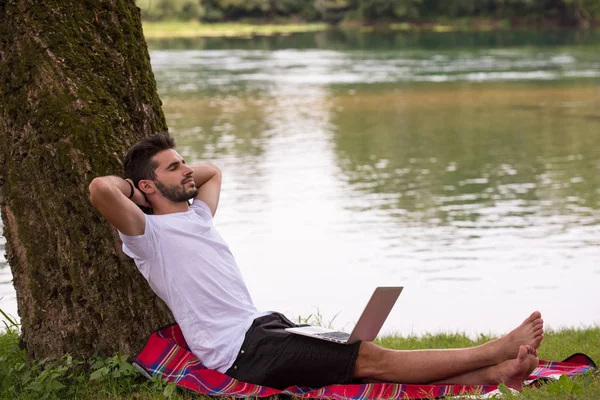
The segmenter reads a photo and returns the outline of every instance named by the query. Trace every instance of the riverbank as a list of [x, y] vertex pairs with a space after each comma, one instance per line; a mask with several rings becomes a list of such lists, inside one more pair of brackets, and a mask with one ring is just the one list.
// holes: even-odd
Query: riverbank
[[[332, 27], [325, 23], [276, 23], [256, 21], [252, 22], [203, 23], [195, 21], [162, 21], [158, 22], [148, 21], [143, 22], [144, 36], [148, 39], [193, 38], [204, 37], [241, 37], [287, 35], [295, 33], [317, 32], [334, 29], [368, 31], [383, 30], [412, 32], [417, 31], [450, 32], [456, 31], [471, 32], [483, 32], [501, 30], [524, 30], [528, 29], [555, 30], [569, 28], [562, 26], [553, 20], [502, 20], [478, 18], [465, 18], [462, 19], [397, 23], [384, 22], [368, 23], [361, 21], [352, 21], [344, 22], [337, 27]], [[596, 22], [590, 27], [599, 27]]]
[[192, 38], [201, 37], [248, 37], [257, 36], [288, 35], [293, 33], [316, 32], [325, 30], [329, 27], [324, 23], [304, 24], [258, 24], [236, 23], [216, 23], [212, 24], [193, 22], [168, 21], [168, 22], [143, 22], [144, 36], [148, 39]]
[[[177, 388], [173, 384], [167, 385], [159, 381], [149, 381], [142, 377], [127, 361], [127, 356], [117, 356], [106, 358], [98, 358], [84, 362], [75, 360], [67, 355], [57, 360], [49, 360], [28, 365], [25, 361], [25, 352], [18, 347], [18, 327], [14, 324], [0, 334], [0, 378], [0, 399], [23, 400], [34, 398], [61, 399], [68, 398], [76, 398], [84, 400], [129, 399], [211, 399], [206, 396], [196, 396]], [[561, 360], [576, 352], [586, 353], [596, 361], [600, 361], [600, 327], [593, 328], [571, 329], [546, 333], [544, 342], [540, 349], [540, 358], [544, 359]], [[600, 399], [600, 374], [587, 374], [567, 383], [563, 381], [546, 385], [540, 389], [525, 389], [520, 398], [527, 399], [567, 398], [588, 399]], [[378, 343], [386, 347], [400, 349], [450, 348], [473, 346], [492, 339], [482, 335], [475, 341], [462, 334], [437, 334], [418, 337], [387, 336], [380, 339]]]

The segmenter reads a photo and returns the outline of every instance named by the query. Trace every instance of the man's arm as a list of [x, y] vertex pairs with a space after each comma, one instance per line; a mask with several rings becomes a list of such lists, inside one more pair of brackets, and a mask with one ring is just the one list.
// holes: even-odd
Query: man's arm
[[149, 207], [144, 195], [136, 188], [134, 188], [134, 194], [130, 201], [129, 197], [131, 193], [132, 182], [115, 176], [105, 176], [96, 178], [89, 184], [90, 201], [95, 208], [114, 226], [122, 233], [129, 236], [134, 236], [143, 235], [145, 231], [145, 215], [138, 206], [137, 204]]
[[202, 164], [204, 165], [192, 166], [194, 183], [199, 190], [195, 198], [201, 200], [208, 205], [213, 216], [216, 214], [220, 196], [222, 177], [221, 172], [215, 165], [209, 164]]

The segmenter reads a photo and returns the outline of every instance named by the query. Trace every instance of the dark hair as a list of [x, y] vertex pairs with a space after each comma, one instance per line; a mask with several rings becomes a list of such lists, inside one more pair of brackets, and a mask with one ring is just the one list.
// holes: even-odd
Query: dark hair
[[168, 133], [159, 133], [144, 139], [129, 150], [124, 161], [124, 168], [125, 176], [131, 179], [137, 187], [140, 180], [147, 179], [156, 179], [155, 171], [159, 164], [151, 160], [157, 153], [166, 150], [175, 148], [175, 141]]

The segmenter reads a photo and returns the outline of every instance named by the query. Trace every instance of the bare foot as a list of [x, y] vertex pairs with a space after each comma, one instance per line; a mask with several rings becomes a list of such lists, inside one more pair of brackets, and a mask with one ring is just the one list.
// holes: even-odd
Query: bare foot
[[506, 385], [514, 388], [521, 389], [524, 382], [538, 365], [539, 361], [537, 355], [537, 350], [529, 345], [523, 345], [519, 347], [517, 359], [507, 360], [494, 367], [490, 368], [490, 381], [496, 384], [504, 383]]
[[526, 345], [531, 346], [534, 350], [538, 349], [544, 337], [543, 322], [540, 311], [535, 311], [519, 326], [506, 335], [489, 343], [497, 357], [497, 363], [507, 360], [515, 359], [519, 353], [521, 346]]

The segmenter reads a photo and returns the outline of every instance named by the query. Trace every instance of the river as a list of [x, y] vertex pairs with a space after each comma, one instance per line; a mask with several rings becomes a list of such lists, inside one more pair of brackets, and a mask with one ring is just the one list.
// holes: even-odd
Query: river
[[[215, 223], [234, 253], [258, 308], [282, 311], [294, 318], [320, 314], [324, 323], [350, 330], [375, 286], [398, 285], [406, 287], [384, 327], [384, 333], [413, 334], [461, 331], [470, 335], [506, 332], [537, 308], [550, 328], [600, 325], [600, 81], [600, 34], [596, 32], [405, 33], [353, 31], [237, 39], [231, 38], [188, 39], [150, 42], [152, 64], [170, 130], [188, 163], [209, 161], [220, 166], [224, 176], [222, 195]], [[18, 312], [9, 269], [0, 255], [0, 308], [14, 316]]]

